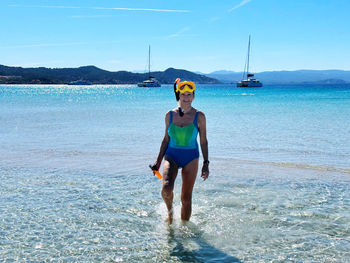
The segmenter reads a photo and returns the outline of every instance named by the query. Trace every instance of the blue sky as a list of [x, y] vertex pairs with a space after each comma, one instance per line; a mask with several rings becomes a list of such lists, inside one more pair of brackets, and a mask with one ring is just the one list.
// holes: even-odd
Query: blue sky
[[164, 70], [170, 67], [207, 73], [218, 70], [242, 71], [244, 66], [249, 33], [252, 37], [251, 70], [255, 72], [278, 70], [319, 69], [337, 69], [350, 70], [350, 15], [350, 0], [210, 0], [75, 0], [67, 1], [45, 0], [0, 0], [0, 22], [2, 30], [0, 36], [0, 64], [12, 66], [33, 67], [75, 67], [87, 65], [94, 65], [110, 71], [129, 70], [147, 70], [148, 44], [152, 49], [151, 64], [152, 70]]

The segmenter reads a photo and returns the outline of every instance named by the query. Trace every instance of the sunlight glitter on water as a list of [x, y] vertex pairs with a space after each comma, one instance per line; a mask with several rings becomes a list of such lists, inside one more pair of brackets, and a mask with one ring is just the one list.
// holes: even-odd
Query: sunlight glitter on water
[[[161, 182], [151, 174], [147, 165], [155, 160], [164, 131], [164, 114], [174, 102], [166, 89], [150, 90], [117, 87], [68, 89], [49, 87], [1, 87], [0, 150], [0, 261], [37, 262], [43, 261], [66, 262], [283, 262], [348, 262], [350, 258], [350, 189], [347, 129], [328, 129], [328, 126], [337, 127], [348, 117], [349, 104], [344, 103], [348, 92], [338, 95], [325, 90], [312, 94], [309, 89], [267, 89], [252, 96], [227, 87], [199, 87], [196, 101], [206, 112], [208, 119], [211, 177], [204, 183], [198, 176], [193, 195], [193, 211], [190, 223], [183, 224], [180, 219], [180, 207], [181, 175], [177, 180], [175, 188], [175, 220], [172, 226], [165, 225], [166, 210], [160, 195]], [[332, 96], [345, 96], [336, 104], [326, 98]]]

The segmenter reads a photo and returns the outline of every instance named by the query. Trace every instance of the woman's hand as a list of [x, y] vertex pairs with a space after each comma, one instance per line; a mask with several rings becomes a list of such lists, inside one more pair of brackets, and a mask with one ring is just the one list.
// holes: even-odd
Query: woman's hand
[[150, 167], [152, 171], [158, 170], [156, 164], [152, 164], [154, 165], [150, 164], [149, 167]]
[[153, 165], [150, 166], [152, 170], [157, 170], [158, 171], [160, 167], [161, 164], [156, 161]]
[[207, 163], [203, 163], [202, 171], [201, 176], [202, 177], [204, 181], [208, 178], [209, 174], [209, 164]]

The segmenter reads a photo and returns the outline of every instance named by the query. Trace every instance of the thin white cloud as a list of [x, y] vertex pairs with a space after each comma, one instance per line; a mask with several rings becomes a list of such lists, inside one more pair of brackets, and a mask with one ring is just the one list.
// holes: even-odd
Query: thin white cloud
[[120, 43], [120, 41], [106, 41], [104, 42], [76, 42], [58, 43], [46, 43], [34, 44], [20, 45], [4, 46], [0, 46], [0, 48], [11, 48], [9, 49], [16, 48], [28, 48], [47, 47], [55, 47], [72, 46], [91, 45], [105, 44], [109, 44]]
[[137, 8], [108, 8], [100, 7], [96, 7], [92, 9], [112, 10], [117, 10], [134, 11], [144, 11], [161, 12], [174, 12], [185, 13], [190, 11], [188, 10], [177, 10], [159, 9], [155, 9]]
[[178, 37], [182, 37], [184, 32], [188, 31], [191, 29], [188, 27], [186, 27], [177, 32], [166, 37], [166, 39], [176, 38]]
[[234, 7], [229, 10], [229, 12], [233, 12], [232, 11], [241, 7], [245, 5], [251, 1], [252, 0], [243, 0], [243, 1]]
[[182, 13], [191, 12], [188, 10], [180, 10], [164, 9], [160, 9], [140, 8], [130, 8], [110, 7], [112, 8], [106, 7], [87, 7], [67, 6], [39, 6], [21, 5], [8, 5], [12, 7], [32, 8], [44, 8], [63, 9], [84, 9], [103, 10], [111, 10], [130, 11], [140, 11], [159, 12], [171, 12]]
[[111, 15], [73, 15], [75, 16], [71, 16], [71, 18], [76, 19], [88, 19], [92, 18], [90, 19], [101, 18], [105, 18], [114, 17]]

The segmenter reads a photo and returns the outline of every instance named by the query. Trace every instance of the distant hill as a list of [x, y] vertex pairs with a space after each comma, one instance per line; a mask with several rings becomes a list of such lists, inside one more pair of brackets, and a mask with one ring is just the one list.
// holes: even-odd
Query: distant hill
[[[94, 66], [85, 66], [77, 68], [44, 68], [46, 67], [33, 68], [11, 67], [0, 65], [0, 84], [66, 84], [77, 81], [82, 82], [88, 82], [92, 84], [135, 84], [148, 78], [148, 73], [136, 73], [125, 71], [112, 72], [101, 69]], [[341, 84], [350, 83], [350, 71], [336, 70], [298, 70], [296, 71], [269, 71], [256, 73], [255, 77], [265, 84]], [[161, 84], [172, 84], [177, 77], [186, 80], [190, 80], [202, 84], [235, 83], [241, 80], [242, 76], [242, 72], [236, 72], [223, 70], [205, 74], [198, 72], [196, 73], [180, 69], [169, 68], [164, 71], [151, 72], [152, 76], [158, 79]]]
[[217, 71], [207, 74], [205, 74], [206, 76], [214, 78], [219, 80], [225, 83], [229, 83], [236, 82], [240, 81], [242, 78], [243, 72], [236, 72], [223, 70], [221, 71]]
[[[42, 67], [36, 68], [11, 67], [0, 65], [0, 84], [67, 84], [76, 81], [88, 82], [94, 84], [135, 84], [149, 78], [147, 73], [134, 73], [126, 71], [111, 72], [92, 66], [85, 66], [77, 68], [54, 68], [54, 69]], [[197, 74], [189, 71], [171, 68], [164, 71], [151, 72], [152, 76], [158, 79], [159, 82], [163, 84], [172, 84], [176, 78], [179, 78], [193, 81], [197, 83], [206, 84], [216, 84], [221, 82], [218, 80], [201, 74]]]
[[[275, 84], [279, 83], [290, 84], [320, 83], [329, 84], [333, 84], [350, 83], [350, 71], [336, 70], [298, 70], [296, 71], [270, 71], [255, 73], [255, 77], [261, 81], [265, 84]], [[205, 75], [210, 77], [215, 78], [225, 83], [234, 83], [240, 81], [242, 77], [243, 73], [241, 72], [226, 71], [216, 71]]]

